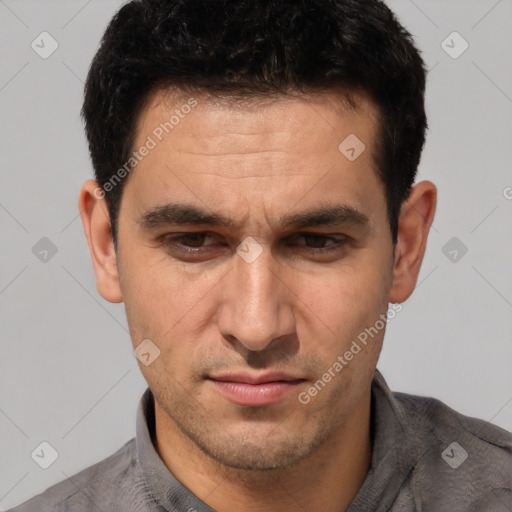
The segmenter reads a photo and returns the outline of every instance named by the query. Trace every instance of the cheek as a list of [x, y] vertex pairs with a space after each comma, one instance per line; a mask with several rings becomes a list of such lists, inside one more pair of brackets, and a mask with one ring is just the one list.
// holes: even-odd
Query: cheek
[[201, 338], [205, 338], [204, 329], [212, 323], [211, 292], [222, 276], [217, 271], [205, 272], [192, 276], [178, 265], [160, 264], [137, 265], [135, 260], [126, 264], [123, 270], [125, 274], [123, 294], [132, 343], [134, 348], [145, 339], [150, 339], [160, 350], [159, 356], [152, 365], [146, 366], [139, 363], [139, 367], [149, 385], [156, 389], [173, 389], [173, 394], [180, 395], [183, 390], [183, 382], [187, 382], [194, 373], [190, 369], [196, 361], [200, 360]]
[[369, 253], [365, 255], [361, 254], [358, 260], [320, 276], [314, 276], [295, 281], [301, 285], [298, 296], [304, 298], [307, 304], [315, 314], [316, 318], [315, 323], [325, 326], [324, 330], [334, 344], [349, 341], [361, 331], [375, 323], [381, 313], [387, 311], [391, 274], [390, 270], [386, 271], [382, 262], [372, 258]]
[[[345, 402], [349, 396], [353, 400], [362, 393], [371, 379], [380, 354], [386, 325], [381, 316], [386, 313], [388, 306], [389, 276], [375, 263], [366, 267], [366, 272], [359, 268], [333, 274], [324, 280], [316, 280], [316, 286], [311, 281], [308, 287], [304, 287], [303, 295], [310, 298], [311, 309], [317, 313], [316, 317], [310, 316], [308, 320], [303, 321], [303, 350], [311, 357], [316, 356], [321, 362], [318, 379], [332, 379], [333, 385], [329, 385], [330, 393], [324, 395], [325, 406], [329, 407], [336, 403]], [[307, 322], [315, 322], [316, 328]], [[329, 331], [323, 326], [329, 326]], [[334, 372], [336, 377], [331, 377]]]
[[[156, 250], [151, 250], [132, 254], [129, 260], [124, 261], [122, 268], [122, 290], [131, 331], [143, 336], [160, 340], [161, 349], [168, 346], [167, 340], [182, 336], [186, 329], [201, 330], [202, 326], [211, 317], [212, 298], [215, 290], [221, 283], [227, 269], [219, 267], [207, 269], [171, 262], [169, 257]], [[192, 331], [187, 334], [193, 335]]]

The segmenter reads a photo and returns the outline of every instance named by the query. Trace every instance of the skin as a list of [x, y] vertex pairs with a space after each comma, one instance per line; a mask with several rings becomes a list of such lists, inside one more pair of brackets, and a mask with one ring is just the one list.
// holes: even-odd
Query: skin
[[[97, 183], [90, 179], [81, 188], [79, 205], [100, 293], [109, 302], [124, 302], [134, 349], [146, 338], [160, 348], [160, 356], [149, 366], [138, 364], [155, 397], [156, 448], [168, 469], [197, 496], [218, 512], [259, 511], [345, 511], [362, 485], [371, 461], [370, 388], [386, 329], [381, 330], [307, 405], [299, 402], [297, 394], [308, 390], [349, 348], [354, 339], [386, 313], [389, 303], [405, 302], [415, 288], [436, 206], [436, 187], [428, 180], [415, 185], [401, 212], [398, 244], [393, 252], [383, 186], [376, 175], [373, 150], [377, 131], [377, 110], [368, 97], [358, 94], [358, 109], [343, 108], [335, 94], [317, 94], [239, 104], [196, 95], [198, 105], [135, 167], [126, 182], [119, 213], [117, 253], [114, 247], [106, 202], [96, 193]], [[281, 370], [306, 380], [292, 393], [273, 405], [242, 407], [225, 398], [206, 376], [237, 371], [255, 374], [266, 370]], [[172, 202], [187, 203], [225, 216], [240, 224], [235, 228], [158, 224], [147, 226], [140, 220], [148, 211]], [[346, 205], [366, 215], [367, 224], [347, 223], [296, 230], [281, 227], [282, 217], [327, 204]], [[177, 92], [154, 92], [140, 115], [134, 147], [141, 147], [156, 127], [189, 99]], [[349, 161], [337, 148], [349, 134], [356, 134], [367, 148], [355, 161]], [[264, 250], [256, 260], [248, 264], [235, 250], [250, 235]], [[196, 232], [209, 235], [166, 244], [170, 235]], [[346, 240], [331, 252], [315, 254], [314, 249], [332, 249], [333, 239]], [[304, 232], [328, 238], [300, 237]], [[184, 247], [201, 252], [187, 256]]]

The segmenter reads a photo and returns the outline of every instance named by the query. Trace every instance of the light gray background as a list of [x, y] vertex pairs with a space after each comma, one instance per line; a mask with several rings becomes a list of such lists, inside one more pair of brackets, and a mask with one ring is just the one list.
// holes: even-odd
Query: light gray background
[[[115, 451], [135, 434], [135, 410], [145, 384], [133, 356], [122, 305], [107, 304], [96, 291], [93, 272], [77, 209], [78, 188], [92, 173], [79, 114], [85, 76], [107, 22], [123, 2], [111, 0], [0, 0], [0, 117], [1, 121], [0, 224], [2, 239], [0, 275], [1, 354], [0, 363], [0, 506], [4, 511]], [[388, 3], [415, 38], [430, 69], [427, 91], [427, 105], [430, 128], [418, 179], [430, 179], [439, 186], [439, 204], [417, 290], [389, 326], [379, 366], [392, 389], [437, 397], [460, 412], [488, 420], [512, 431], [512, 199], [512, 144], [512, 0], [393, 0]], [[45, 61], [31, 49], [31, 42], [45, 30], [59, 42], [59, 49]], [[41, 469], [29, 455], [44, 440], [57, 450], [59, 457], [48, 470]], [[455, 30], [470, 44], [466, 52], [455, 60], [445, 52], [440, 44]], [[31, 251], [40, 238], [47, 237], [59, 248], [57, 254], [44, 264]], [[468, 252], [454, 264], [441, 249], [455, 235], [468, 247]]]

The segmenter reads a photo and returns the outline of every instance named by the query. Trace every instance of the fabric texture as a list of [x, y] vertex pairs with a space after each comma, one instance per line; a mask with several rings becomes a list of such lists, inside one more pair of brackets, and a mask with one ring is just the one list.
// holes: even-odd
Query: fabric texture
[[[372, 411], [371, 415], [372, 457], [370, 468], [361, 488], [346, 512], [512, 512], [512, 433], [479, 419], [464, 416], [435, 399], [390, 391], [381, 373], [377, 369], [372, 384]], [[153, 395], [148, 387], [140, 399], [136, 417], [136, 436], [121, 447], [117, 452], [14, 508], [9, 512], [165, 512], [215, 512], [179, 482], [164, 465], [153, 445], [155, 426]]]

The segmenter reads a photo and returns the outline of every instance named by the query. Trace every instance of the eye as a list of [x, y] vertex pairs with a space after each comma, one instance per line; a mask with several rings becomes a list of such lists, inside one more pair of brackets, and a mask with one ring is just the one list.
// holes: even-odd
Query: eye
[[167, 235], [162, 240], [162, 244], [166, 247], [171, 249], [188, 253], [195, 253], [199, 252], [209, 246], [204, 247], [204, 241], [208, 238], [213, 240], [213, 236], [206, 233], [195, 232], [193, 233], [186, 233], [175, 235]]
[[[209, 254], [216, 250], [222, 249], [223, 244], [215, 243], [215, 235], [202, 232], [188, 232], [190, 233], [169, 234], [162, 237], [161, 242], [162, 246], [169, 252], [177, 256], [196, 256]], [[348, 240], [344, 237], [338, 237], [308, 233], [301, 233], [292, 236], [286, 240], [285, 245], [292, 250], [301, 252], [315, 256], [327, 255], [339, 251]]]
[[304, 247], [310, 252], [315, 253], [328, 253], [338, 250], [348, 241], [342, 237], [341, 238], [324, 235], [313, 234], [309, 233], [301, 233], [291, 240], [303, 239], [306, 243], [305, 245], [310, 247]]

